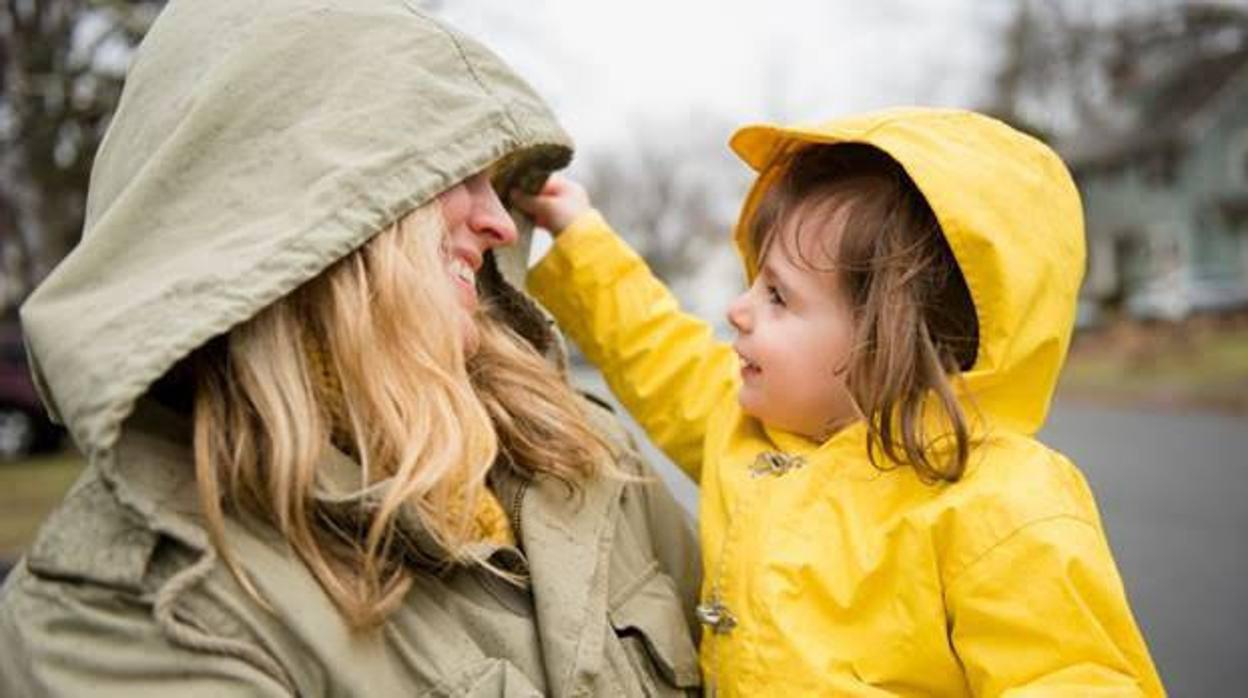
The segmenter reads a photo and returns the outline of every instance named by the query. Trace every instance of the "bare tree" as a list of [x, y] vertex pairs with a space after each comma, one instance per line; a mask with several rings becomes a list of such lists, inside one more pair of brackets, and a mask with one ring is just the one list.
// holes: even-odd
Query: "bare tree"
[[1220, 3], [1153, 0], [1135, 3], [1116, 12], [1106, 12], [1104, 6], [1066, 0], [1021, 0], [1004, 34], [1003, 58], [996, 75], [996, 97], [990, 109], [1007, 119], [1047, 135], [1068, 136], [1077, 130], [1114, 131], [1134, 126], [1133, 104], [1121, 98], [1146, 84], [1158, 82], [1171, 69], [1222, 54], [1248, 49], [1248, 8]]
[[595, 203], [639, 252], [658, 276], [674, 284], [693, 275], [708, 257], [708, 250], [724, 247], [747, 181], [747, 170], [731, 156], [724, 142], [731, 129], [711, 115], [696, 113], [681, 119], [638, 125], [631, 140], [586, 154], [584, 176]]
[[87, 184], [95, 152], [117, 103], [130, 54], [163, 5], [163, 0], [6, 0], [0, 7], [0, 234], [0, 260], [19, 260], [3, 266], [8, 288], [27, 290], [52, 268], [80, 238]]

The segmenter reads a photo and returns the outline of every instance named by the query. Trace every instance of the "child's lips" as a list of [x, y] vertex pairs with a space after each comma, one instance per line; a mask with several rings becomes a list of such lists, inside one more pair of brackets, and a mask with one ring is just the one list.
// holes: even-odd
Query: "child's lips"
[[747, 379], [755, 377], [761, 374], [761, 367], [752, 361], [745, 355], [738, 351], [738, 356], [740, 360], [740, 371], [743, 379]]

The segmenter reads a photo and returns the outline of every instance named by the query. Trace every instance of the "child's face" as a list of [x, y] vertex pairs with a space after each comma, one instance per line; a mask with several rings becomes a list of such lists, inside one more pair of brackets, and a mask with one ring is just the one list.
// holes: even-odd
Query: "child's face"
[[739, 336], [733, 346], [742, 360], [739, 402], [746, 413], [770, 425], [820, 441], [858, 417], [845, 385], [845, 370], [852, 342], [852, 307], [838, 283], [826, 235], [839, 235], [839, 225], [828, 224], [820, 235], [795, 232], [796, 225], [785, 225], [775, 234], [788, 237], [774, 241], [763, 260], [753, 284], [731, 304], [727, 317]]

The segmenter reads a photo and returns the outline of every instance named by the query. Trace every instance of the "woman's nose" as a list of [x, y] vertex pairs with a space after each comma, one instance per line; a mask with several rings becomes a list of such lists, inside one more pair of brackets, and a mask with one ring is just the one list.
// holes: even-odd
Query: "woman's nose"
[[472, 207], [468, 223], [469, 227], [474, 233], [490, 240], [489, 248], [514, 244], [518, 238], [518, 233], [513, 220], [487, 178], [479, 175], [469, 182], [469, 189], [472, 199]]
[[727, 312], [727, 317], [730, 324], [738, 333], [748, 333], [752, 327], [749, 309], [748, 296], [748, 291], [739, 295], [730, 305]]

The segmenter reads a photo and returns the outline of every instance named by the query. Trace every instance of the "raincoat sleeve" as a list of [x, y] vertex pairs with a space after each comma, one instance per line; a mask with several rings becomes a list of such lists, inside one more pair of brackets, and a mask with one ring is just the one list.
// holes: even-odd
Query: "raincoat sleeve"
[[1074, 516], [1058, 516], [1028, 524], [986, 552], [950, 585], [947, 592], [953, 644], [975, 695], [1040, 696], [1161, 696], [1165, 692], [1129, 609], [1123, 586], [1103, 535], [1097, 524]]
[[551, 252], [528, 274], [528, 290], [550, 310], [562, 328], [601, 371], [612, 390], [657, 445], [690, 476], [699, 481], [708, 421], [719, 404], [733, 394], [737, 361], [729, 345], [715, 340], [708, 324], [682, 312], [672, 294], [654, 277], [640, 256], [619, 239], [596, 211], [580, 217], [557, 238]]
[[18, 577], [0, 596], [0, 696], [84, 696], [128, 698], [179, 696], [276, 698], [293, 695], [280, 682], [241, 659], [190, 651], [172, 644], [161, 634], [146, 605], [115, 590], [98, 586], [45, 580], [17, 571]]

